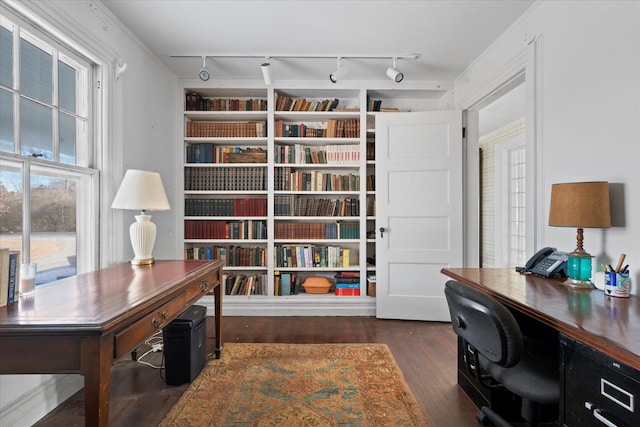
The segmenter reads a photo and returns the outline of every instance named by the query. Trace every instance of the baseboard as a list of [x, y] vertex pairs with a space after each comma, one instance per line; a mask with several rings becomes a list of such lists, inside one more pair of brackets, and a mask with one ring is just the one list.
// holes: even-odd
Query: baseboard
[[[376, 316], [376, 299], [372, 297], [337, 297], [332, 294], [322, 295], [301, 295], [287, 297], [247, 296], [223, 296], [223, 316]], [[204, 296], [197, 304], [207, 307], [208, 316], [215, 315], [214, 296]]]
[[4, 407], [0, 408], [0, 427], [10, 426], [15, 427], [30, 426], [46, 415], [74, 394], [84, 386], [83, 376], [78, 375], [54, 375], [32, 389], [18, 397]]

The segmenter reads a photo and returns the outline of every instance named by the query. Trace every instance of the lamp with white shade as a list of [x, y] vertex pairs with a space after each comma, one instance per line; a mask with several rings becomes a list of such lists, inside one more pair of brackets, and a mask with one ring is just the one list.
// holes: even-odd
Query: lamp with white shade
[[136, 220], [130, 227], [130, 237], [135, 256], [130, 263], [134, 265], [145, 265], [155, 263], [152, 254], [156, 238], [156, 226], [151, 220], [151, 216], [144, 212], [149, 211], [161, 211], [170, 209], [168, 201], [160, 175], [155, 172], [140, 170], [127, 170], [111, 207], [115, 209], [134, 210], [140, 210], [141, 214], [135, 216]]

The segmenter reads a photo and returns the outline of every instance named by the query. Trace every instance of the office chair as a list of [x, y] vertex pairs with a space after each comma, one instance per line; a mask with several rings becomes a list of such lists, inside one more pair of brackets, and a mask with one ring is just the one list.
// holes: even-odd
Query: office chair
[[[451, 316], [452, 326], [456, 334], [462, 338], [465, 351], [470, 348], [473, 360], [467, 361], [473, 365], [478, 381], [486, 387], [503, 387], [522, 399], [521, 414], [527, 426], [534, 426], [538, 424], [541, 405], [553, 405], [557, 407], [559, 403], [559, 363], [557, 351], [531, 338], [524, 336], [513, 314], [502, 304], [491, 297], [450, 279], [445, 285], [445, 294]], [[486, 418], [498, 426], [511, 426], [508, 422], [493, 410], [485, 406], [477, 416], [479, 422], [483, 423]]]

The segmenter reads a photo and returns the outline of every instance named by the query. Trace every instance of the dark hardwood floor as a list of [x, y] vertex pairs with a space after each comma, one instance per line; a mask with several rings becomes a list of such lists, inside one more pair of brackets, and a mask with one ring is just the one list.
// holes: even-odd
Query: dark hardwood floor
[[[380, 320], [370, 317], [223, 317], [223, 342], [346, 343], [384, 343], [388, 345], [423, 413], [430, 427], [453, 427], [476, 426], [475, 415], [477, 408], [456, 383], [456, 338], [449, 323], [390, 320]], [[115, 363], [112, 372], [111, 385], [110, 426], [156, 426], [189, 385], [167, 386], [159, 370], [124, 358]], [[35, 426], [84, 426], [83, 394], [81, 390], [38, 422]], [[213, 316], [207, 319], [207, 349], [210, 354], [214, 347], [213, 337], [214, 325]], [[160, 365], [161, 353], [155, 353], [145, 360]]]

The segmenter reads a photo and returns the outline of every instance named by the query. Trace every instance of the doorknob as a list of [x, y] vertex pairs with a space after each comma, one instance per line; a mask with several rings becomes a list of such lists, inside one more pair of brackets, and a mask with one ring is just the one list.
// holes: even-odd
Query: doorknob
[[379, 227], [381, 228], [379, 230], [381, 234], [381, 238], [383, 238], [383, 233], [387, 230], [383, 227]]

